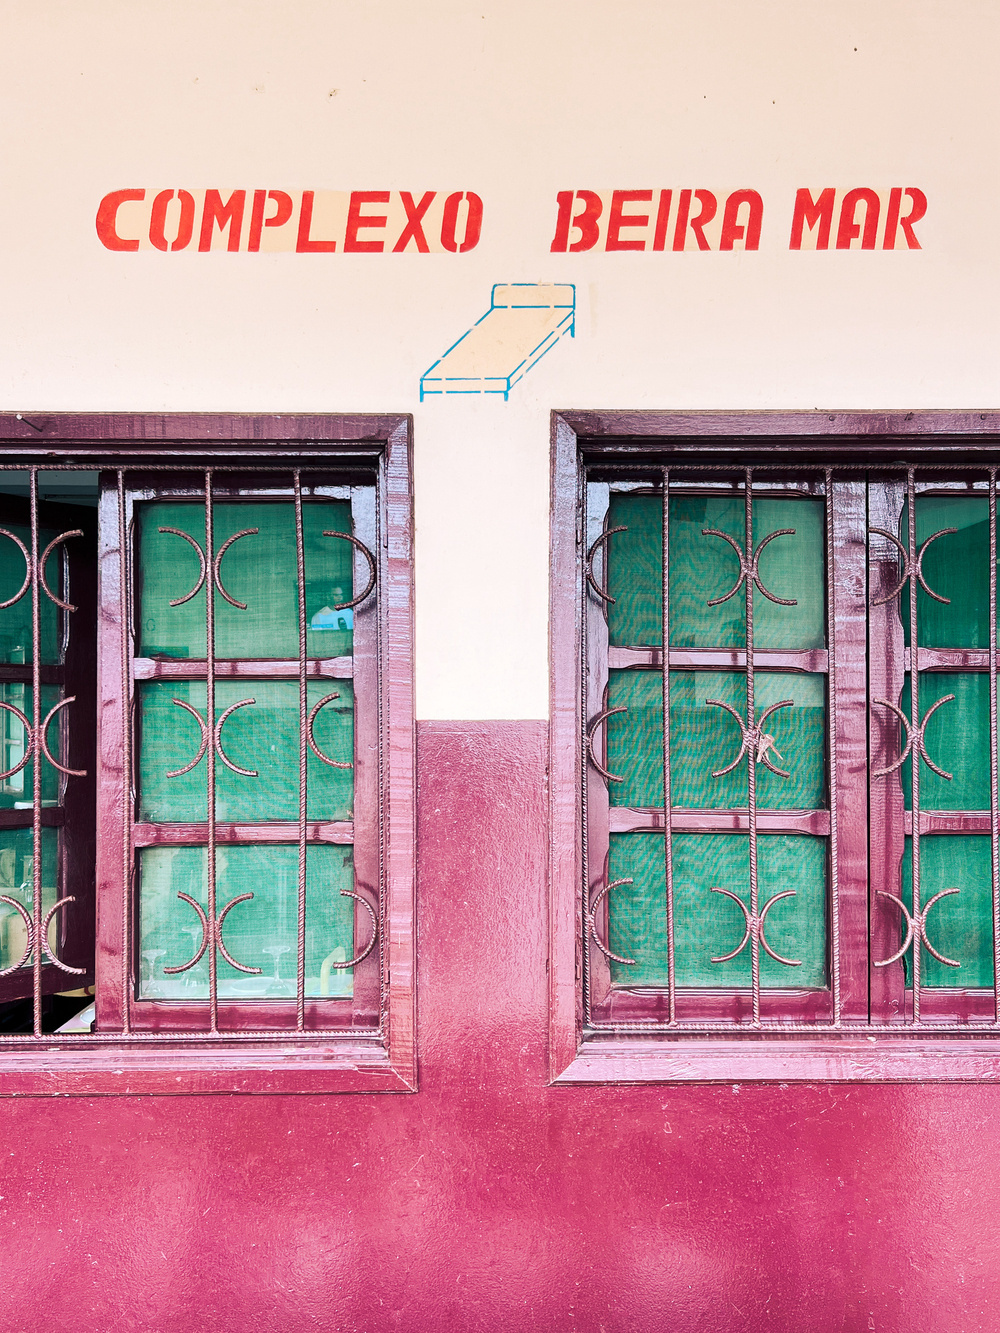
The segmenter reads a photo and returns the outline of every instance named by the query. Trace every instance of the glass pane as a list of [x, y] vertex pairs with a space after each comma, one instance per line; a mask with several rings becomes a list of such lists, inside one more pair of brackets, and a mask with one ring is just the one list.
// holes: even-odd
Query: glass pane
[[[923, 761], [920, 770], [920, 802], [922, 810], [990, 810], [989, 703], [989, 677], [986, 672], [971, 673], [929, 673], [920, 675], [920, 698], [922, 719], [936, 701], [952, 693], [956, 698], [940, 705], [928, 721], [925, 736], [927, 751], [937, 765], [953, 775], [950, 781], [938, 775]], [[906, 809], [911, 807], [911, 759], [907, 759], [900, 770]], [[899, 705], [908, 718], [911, 705], [910, 682], [907, 677]], [[905, 734], [899, 742], [905, 746]], [[901, 751], [893, 750], [893, 758]], [[884, 760], [875, 766], [885, 766]]]
[[[0, 712], [0, 773], [17, 767], [25, 756], [26, 734], [23, 722], [5, 707]], [[0, 809], [32, 809], [35, 763], [33, 758], [21, 769], [0, 780]], [[14, 682], [0, 683], [0, 700], [20, 711], [31, 721], [33, 692], [31, 686]], [[57, 770], [43, 759], [42, 805], [58, 806], [60, 777]], [[60, 760], [61, 732], [60, 715], [56, 714], [47, 730], [47, 743], [54, 758]], [[60, 691], [57, 686], [43, 686], [41, 690], [41, 708], [43, 721], [51, 708], [59, 701]], [[69, 705], [68, 712], [80, 704]]]
[[[0, 830], [0, 895], [17, 900], [31, 914], [33, 905], [33, 839], [31, 829]], [[27, 942], [27, 928], [18, 911], [7, 903], [0, 902], [0, 967], [15, 966], [24, 953]], [[47, 913], [57, 900], [58, 834], [55, 829], [42, 829], [42, 912]], [[58, 949], [60, 930], [59, 913], [50, 922], [48, 938], [52, 947]], [[29, 957], [24, 966], [32, 965]]]
[[[294, 506], [290, 503], [223, 503], [213, 506], [215, 552], [235, 533], [255, 527], [260, 531], [240, 538], [226, 551], [221, 563], [221, 584], [234, 599], [247, 604], [246, 611], [230, 605], [219, 593], [215, 595], [216, 656], [220, 658], [296, 658], [298, 654], [298, 599]], [[196, 502], [143, 504], [138, 510], [141, 632], [140, 655], [203, 659], [206, 653], [204, 588], [182, 606], [170, 607], [169, 601], [184, 597], [199, 582], [200, 556], [187, 540], [158, 528], [171, 527], [187, 533], [204, 549], [205, 537], [204, 507]], [[351, 532], [350, 505], [346, 500], [304, 503], [303, 509], [307, 631], [307, 654], [313, 658], [350, 655], [353, 641], [353, 612], [332, 609], [353, 597], [353, 547], [349, 541], [322, 536], [324, 530]]]
[[[0, 662], [10, 664], [30, 663], [32, 659], [32, 601], [30, 589], [26, 589], [18, 601], [0, 611]], [[0, 536], [0, 603], [16, 597], [26, 579], [26, 564], [22, 550], [8, 537]], [[41, 661], [53, 665], [61, 660], [59, 609], [42, 591], [39, 597]], [[46, 562], [45, 577], [49, 587], [56, 595], [62, 596], [63, 555], [61, 547], [53, 551]], [[6, 530], [15, 534], [30, 551], [31, 529], [26, 525], [4, 524]], [[55, 530], [39, 529], [39, 553], [43, 552], [50, 542], [59, 535]]]
[[[922, 909], [941, 890], [955, 887], [961, 891], [940, 900], [929, 912], [926, 925], [927, 936], [939, 952], [961, 964], [954, 968], [938, 961], [924, 947], [921, 957], [921, 984], [931, 987], [962, 988], [988, 988], [993, 986], [992, 888], [990, 838], [982, 835], [938, 835], [920, 838]], [[912, 840], [907, 837], [902, 870], [903, 900], [912, 908]], [[907, 985], [912, 985], [911, 948], [904, 957], [907, 973]], [[898, 911], [892, 904], [881, 898], [881, 911]], [[900, 943], [905, 934], [905, 920], [901, 925]]]
[[[231, 705], [250, 698], [256, 702], [234, 710], [220, 732], [223, 751], [240, 768], [258, 771], [256, 778], [235, 773], [216, 757], [216, 817], [223, 821], [297, 820], [299, 811], [299, 705], [297, 681], [226, 681], [216, 684], [216, 721]], [[190, 705], [204, 719], [206, 707], [205, 682], [155, 681], [140, 685], [140, 819], [158, 822], [204, 822], [207, 817], [207, 763], [205, 757], [189, 772], [171, 778], [168, 774], [188, 766], [197, 754], [201, 739], [199, 723], [175, 699]], [[353, 694], [352, 681], [310, 681], [306, 690], [309, 710], [330, 692], [340, 695], [318, 711], [313, 728], [315, 743], [326, 756], [339, 762], [353, 762]], [[353, 769], [338, 769], [324, 763], [310, 751], [308, 757], [308, 815], [310, 819], [350, 820], [353, 809]]]
[[[739, 956], [726, 963], [713, 964], [710, 958], [731, 952], [739, 943], [746, 925], [742, 912], [729, 898], [710, 891], [715, 886], [729, 889], [749, 905], [749, 838], [744, 835], [683, 833], [672, 836], [673, 862], [676, 978], [679, 987], [718, 988], [749, 988], [751, 967], [749, 941]], [[761, 950], [761, 985], [765, 988], [823, 988], [826, 983], [826, 840], [794, 835], [766, 835], [758, 838], [758, 878], [760, 906], [764, 907], [773, 895], [794, 888], [797, 897], [782, 900], [768, 912], [764, 931], [775, 952], [802, 963], [795, 967], [779, 964]], [[613, 952], [636, 960], [636, 967], [611, 963], [612, 982], [625, 986], [665, 986], [668, 982], [663, 837], [657, 834], [628, 834], [611, 836], [609, 879], [632, 877], [635, 882], [610, 891], [610, 946]]]
[[[984, 497], [953, 497], [919, 496], [916, 503], [916, 538], [918, 550], [929, 537], [945, 528], [956, 528], [957, 532], [943, 534], [928, 546], [922, 564], [925, 581], [934, 592], [949, 599], [948, 605], [931, 598], [918, 583], [918, 635], [921, 646], [947, 648], [989, 648], [989, 521], [988, 500]], [[900, 597], [900, 613], [903, 623], [905, 643], [909, 643], [909, 584], [905, 584]], [[904, 504], [899, 535], [905, 547], [907, 542], [908, 512]]]
[[[737, 721], [722, 708], [706, 704], [708, 699], [721, 699], [745, 718], [745, 675], [740, 672], [671, 671], [672, 805], [699, 808], [745, 808], [748, 802], [746, 757], [729, 773], [714, 779], [712, 773], [729, 765], [739, 752], [741, 737]], [[825, 807], [825, 677], [810, 674], [758, 672], [755, 677], [757, 719], [772, 704], [791, 698], [795, 706], [776, 710], [767, 720], [765, 731], [775, 742], [768, 755], [773, 764], [791, 774], [786, 779], [757, 764], [757, 800], [761, 809], [816, 809]], [[608, 707], [625, 706], [629, 712], [608, 718], [608, 769], [625, 780], [609, 784], [611, 804], [637, 807], [662, 806], [662, 703], [659, 671], [611, 671]]]
[[[745, 535], [744, 501], [740, 496], [672, 496], [670, 560], [671, 644], [676, 647], [742, 647], [745, 643], [745, 590], [717, 606], [709, 608], [708, 601], [725, 595], [736, 583], [740, 572], [737, 554], [723, 538], [702, 535], [705, 528], [725, 531], [742, 547]], [[783, 528], [794, 528], [794, 534], [775, 538], [762, 551], [759, 568], [761, 583], [776, 596], [796, 599], [796, 606], [779, 606], [754, 590], [755, 643], [757, 648], [788, 649], [821, 647], [825, 644], [824, 502], [816, 499], [771, 499], [754, 497], [754, 541], [758, 544], [769, 534]], [[617, 600], [608, 607], [610, 643], [617, 646], [662, 645], [661, 607], [662, 545], [661, 502], [659, 496], [611, 495], [608, 525], [628, 528], [608, 540], [608, 591]]]
[[[236, 904], [224, 920], [223, 938], [230, 955], [243, 965], [262, 968], [261, 976], [244, 974], [218, 956], [218, 992], [220, 999], [294, 999], [296, 991], [298, 896], [298, 847], [289, 845], [265, 846], [226, 846], [217, 848], [217, 910], [242, 893], [253, 893], [253, 899]], [[176, 896], [183, 891], [207, 908], [207, 859], [205, 847], [147, 848], [140, 854], [140, 999], [205, 1000], [210, 992], [208, 951], [193, 968], [178, 974], [164, 976], [164, 967], [181, 966], [196, 954], [203, 940], [200, 919], [191, 905]], [[310, 846], [307, 859], [306, 996], [341, 997], [353, 994], [352, 970], [333, 967], [354, 957], [354, 900], [340, 893], [353, 890], [353, 848], [344, 846]]]

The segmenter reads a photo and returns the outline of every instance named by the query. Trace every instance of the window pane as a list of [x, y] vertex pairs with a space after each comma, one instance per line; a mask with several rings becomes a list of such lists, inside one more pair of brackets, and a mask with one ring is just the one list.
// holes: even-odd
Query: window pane
[[[256, 702], [234, 710], [221, 731], [222, 751], [240, 768], [257, 771], [257, 778], [235, 773], [216, 757], [216, 817], [223, 821], [261, 822], [299, 818], [299, 703], [297, 681], [224, 681], [216, 683], [216, 721], [231, 705], [250, 698]], [[204, 757], [191, 771], [171, 778], [168, 773], [185, 768], [196, 756], [202, 738], [198, 722], [173, 700], [184, 700], [204, 719], [206, 707], [205, 682], [153, 681], [140, 686], [140, 819], [149, 821], [204, 822], [207, 817], [207, 764]], [[308, 682], [307, 697], [309, 711], [325, 696], [335, 692], [340, 695], [318, 711], [312, 728], [317, 747], [331, 759], [353, 763], [353, 689], [350, 680]], [[308, 751], [308, 817], [313, 819], [342, 820], [353, 818], [353, 769], [333, 768]]]
[[[992, 881], [990, 837], [982, 835], [936, 835], [920, 839], [920, 895], [922, 909], [941, 890], [954, 887], [961, 891], [942, 899], [931, 909], [926, 922], [927, 935], [938, 951], [961, 964], [955, 968], [939, 962], [924, 947], [921, 957], [921, 983], [929, 987], [966, 988], [993, 987]], [[907, 837], [902, 870], [903, 900], [912, 908], [912, 840]], [[904, 957], [908, 986], [912, 985], [911, 948]], [[896, 911], [889, 902], [881, 910]], [[905, 932], [905, 921], [901, 925], [900, 943]]]
[[[292, 846], [221, 846], [217, 848], [217, 910], [242, 893], [253, 893], [253, 899], [236, 904], [224, 920], [223, 939], [230, 954], [243, 965], [262, 968], [261, 976], [245, 974], [218, 958], [218, 991], [220, 999], [295, 998], [298, 900], [298, 847]], [[172, 976], [163, 974], [164, 967], [181, 966], [196, 954], [202, 942], [202, 929], [196, 910], [176, 895], [182, 890], [207, 908], [207, 859], [205, 847], [147, 848], [140, 854], [140, 937], [141, 972], [140, 999], [205, 1000], [209, 993], [209, 964], [207, 952], [192, 969]], [[332, 966], [354, 956], [354, 899], [341, 896], [340, 890], [353, 890], [353, 848], [346, 846], [310, 846], [307, 859], [306, 994], [311, 997], [341, 997], [353, 994], [352, 971]]]
[[[747, 807], [747, 762], [744, 757], [731, 772], [715, 779], [712, 773], [729, 765], [739, 753], [741, 738], [737, 721], [722, 708], [707, 704], [708, 698], [721, 700], [746, 717], [746, 678], [742, 672], [671, 671], [671, 761], [672, 799], [674, 806], [717, 809]], [[761, 763], [757, 768], [757, 799], [760, 809], [813, 809], [825, 807], [825, 680], [822, 676], [791, 673], [757, 672], [755, 678], [757, 716], [780, 700], [793, 699], [794, 707], [777, 709], [768, 719], [764, 730], [775, 742], [769, 754], [772, 764], [790, 773], [787, 779], [772, 773]], [[612, 805], [643, 807], [662, 805], [662, 705], [660, 673], [655, 671], [611, 671], [608, 707], [626, 706], [629, 712], [608, 718], [608, 769], [625, 780], [609, 784]]]
[[[707, 601], [724, 596], [736, 584], [740, 572], [737, 554], [723, 538], [702, 535], [705, 528], [725, 531], [742, 547], [745, 536], [744, 502], [741, 496], [672, 496], [670, 560], [671, 645], [675, 647], [743, 647], [745, 643], [745, 590], [712, 608]], [[822, 500], [754, 498], [754, 539], [757, 544], [776, 529], [794, 528], [794, 535], [778, 537], [762, 551], [759, 569], [762, 584], [776, 596], [796, 599], [796, 606], [780, 606], [754, 591], [755, 645], [761, 649], [796, 649], [822, 647], [825, 642], [824, 507]], [[608, 608], [610, 643], [617, 646], [661, 645], [662, 507], [659, 496], [611, 495], [608, 525], [628, 527], [608, 540], [608, 590], [615, 600]]]
[[[223, 503], [213, 506], [214, 544], [217, 553], [231, 536], [255, 526], [260, 532], [242, 537], [227, 550], [221, 562], [221, 584], [235, 600], [248, 604], [245, 611], [231, 605], [215, 593], [216, 656], [220, 658], [294, 658], [298, 656], [298, 595], [294, 506], [290, 503]], [[158, 528], [171, 527], [187, 533], [204, 549], [205, 537], [204, 505], [189, 503], [150, 503], [139, 508], [141, 591], [140, 655], [198, 659], [205, 657], [205, 590], [176, 608], [168, 603], [184, 596], [199, 582], [199, 556], [187, 540]], [[353, 598], [353, 547], [349, 541], [322, 536], [324, 530], [351, 532], [350, 505], [345, 500], [303, 504], [303, 530], [306, 586], [307, 654], [313, 658], [350, 655], [353, 637], [353, 613], [332, 608]]]
[[[921, 565], [925, 581], [934, 592], [950, 600], [947, 604], [930, 597], [918, 583], [918, 633], [920, 646], [943, 648], [989, 648], [989, 521], [988, 500], [984, 497], [954, 497], [918, 496], [916, 504], [916, 540], [918, 550], [929, 537], [944, 528], [958, 528], [957, 532], [944, 534], [928, 546]], [[901, 592], [900, 607], [905, 643], [909, 642], [909, 584]], [[899, 537], [907, 545], [908, 515], [904, 504]]]
[[[0, 830], [0, 895], [17, 900], [31, 914], [33, 905], [33, 838], [31, 829]], [[16, 908], [0, 901], [0, 968], [14, 966], [23, 955], [27, 941], [26, 925]], [[57, 878], [59, 835], [55, 829], [42, 829], [42, 910], [44, 916], [57, 900]], [[60, 932], [60, 922], [57, 913], [49, 927], [48, 938], [51, 945], [57, 948]], [[25, 965], [30, 968], [30, 958]]]
[[[920, 710], [922, 719], [936, 701], [952, 693], [956, 698], [939, 706], [928, 721], [925, 736], [928, 753], [937, 765], [953, 775], [950, 781], [937, 774], [923, 761], [920, 770], [920, 805], [923, 810], [990, 810], [990, 766], [989, 743], [990, 691], [988, 673], [933, 673], [920, 674]], [[911, 758], [900, 769], [906, 808], [911, 808]], [[900, 707], [909, 718], [911, 694], [908, 676], [902, 692]]]
[[[18, 601], [0, 611], [0, 662], [8, 664], [30, 663], [32, 659], [32, 593], [27, 589]], [[0, 536], [0, 602], [16, 597], [25, 580], [26, 568], [24, 554], [9, 537]], [[41, 658], [43, 663], [54, 664], [61, 660], [59, 609], [41, 590], [39, 601]], [[63, 560], [61, 547], [53, 551], [46, 562], [45, 579], [53, 593], [62, 596], [62, 576]], [[31, 530], [27, 525], [5, 524], [7, 531], [14, 533], [30, 551]], [[39, 553], [43, 552], [50, 542], [59, 535], [55, 530], [39, 529]]]
[[[712, 887], [728, 888], [749, 905], [749, 839], [745, 835], [675, 833], [672, 838], [674, 895], [676, 980], [679, 987], [719, 988], [750, 987], [750, 942], [734, 960], [714, 965], [710, 958], [728, 953], [738, 945], [745, 929], [744, 915], [732, 900], [710, 891]], [[793, 888], [797, 896], [777, 903], [766, 916], [765, 935], [772, 948], [786, 958], [801, 960], [801, 967], [783, 966], [761, 951], [761, 985], [765, 988], [820, 988], [826, 985], [826, 840], [794, 835], [765, 835], [758, 838], [758, 892], [762, 909], [774, 894]], [[638, 960], [635, 967], [611, 963], [612, 982], [617, 985], [665, 986], [668, 982], [663, 837], [658, 834], [628, 834], [611, 836], [609, 879], [632, 877], [635, 883], [616, 888], [609, 894], [610, 946], [613, 952]]]

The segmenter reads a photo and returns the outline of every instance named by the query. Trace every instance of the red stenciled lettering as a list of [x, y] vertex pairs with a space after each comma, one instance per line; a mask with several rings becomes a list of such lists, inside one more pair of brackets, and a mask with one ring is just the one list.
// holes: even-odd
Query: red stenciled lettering
[[661, 189], [660, 194], [654, 231], [654, 238], [652, 247], [653, 251], [663, 251], [665, 247], [665, 242], [672, 197], [672, 189]]
[[[483, 214], [483, 202], [477, 194], [471, 192], [465, 193], [457, 192], [448, 196], [444, 205], [440, 237], [442, 246], [450, 252], [464, 253], [474, 248], [480, 239]], [[463, 240], [459, 243], [456, 236], [459, 204], [464, 200], [468, 203]]]
[[704, 227], [715, 217], [717, 210], [717, 200], [714, 194], [707, 190], [699, 189], [693, 192], [701, 207], [698, 216], [690, 219], [690, 227], [696, 238], [699, 250], [705, 251], [711, 249], [710, 243], [704, 234]]
[[637, 191], [615, 190], [612, 196], [612, 202], [608, 222], [605, 246], [605, 251], [645, 251], [645, 239], [621, 239], [620, 232], [622, 227], [647, 227], [649, 222], [649, 214], [625, 214], [622, 209], [626, 203], [652, 203], [652, 191]]
[[[174, 196], [175, 191], [165, 190], [157, 194], [152, 204], [149, 227], [149, 238], [154, 247], [165, 252], [168, 248], [165, 232], [165, 225], [167, 206]], [[176, 237], [169, 245], [171, 251], [183, 250], [189, 243], [193, 233], [195, 213], [195, 202], [192, 194], [185, 190], [177, 190], [177, 195], [180, 205], [180, 215]]]
[[889, 201], [887, 209], [883, 241], [883, 250], [894, 250], [902, 196], [902, 187], [893, 187], [890, 191]]
[[[747, 189], [733, 192], [727, 199], [724, 211], [719, 248], [721, 252], [733, 250], [736, 240], [744, 240], [744, 251], [758, 250], [762, 223], [763, 203], [761, 196], [757, 191]], [[739, 209], [745, 205], [749, 208], [746, 224], [738, 223]]]
[[572, 220], [571, 225], [580, 231], [580, 237], [569, 245], [568, 252], [573, 253], [588, 251], [595, 246], [599, 238], [599, 222], [603, 209], [602, 200], [597, 193], [587, 190], [576, 191], [576, 200], [582, 202], [584, 207]]
[[144, 200], [146, 191], [142, 189], [126, 189], [109, 193], [100, 202], [96, 216], [95, 223], [98, 236], [102, 244], [109, 250], [129, 252], [138, 251], [140, 243], [138, 239], [123, 238], [117, 232], [116, 228], [118, 209], [126, 202], [140, 202]]
[[406, 215], [406, 224], [393, 248], [393, 253], [402, 253], [411, 239], [415, 241], [419, 253], [429, 253], [429, 246], [422, 227], [422, 220], [437, 194], [434, 190], [424, 193], [418, 205], [414, 203], [412, 194], [400, 191], [400, 196]]
[[686, 234], [692, 194], [690, 189], [680, 190], [672, 247], [674, 251], [683, 251], [685, 246]]
[[837, 236], [836, 249], [850, 249], [852, 240], [862, 234], [862, 230], [856, 219], [858, 205], [863, 202], [866, 206], [864, 227], [861, 249], [872, 251], [875, 247], [880, 208], [880, 201], [876, 191], [866, 188], [858, 188], [848, 191], [843, 199]]
[[906, 237], [908, 248], [913, 249], [922, 249], [921, 245], [913, 230], [913, 226], [925, 216], [927, 208], [927, 198], [923, 191], [915, 187], [907, 187], [904, 192], [912, 201], [913, 206], [909, 214], [905, 217], [900, 216], [899, 223]]
[[568, 238], [574, 194], [574, 191], [562, 191], [557, 193], [557, 217], [555, 234], [549, 250], [553, 253], [566, 253], [568, 244]]
[[791, 226], [789, 248], [795, 250], [802, 249], [803, 228], [811, 231], [818, 226], [816, 245], [816, 249], [823, 250], [828, 249], [835, 196], [835, 188], [831, 187], [823, 190], [815, 202], [809, 189], [797, 189]]
[[229, 227], [227, 248], [231, 253], [239, 250], [246, 194], [246, 190], [235, 190], [224, 206], [219, 191], [210, 188], [205, 194], [198, 250], [205, 253], [211, 249], [213, 225], [217, 224], [221, 233]]
[[[259, 252], [261, 244], [262, 231], [264, 227], [280, 227], [287, 223], [291, 217], [293, 209], [292, 197], [287, 193], [282, 191], [255, 190], [254, 194], [248, 240], [247, 252]], [[269, 200], [277, 206], [272, 217], [266, 217], [266, 205]]]
[[314, 201], [314, 191], [303, 191], [301, 202], [296, 248], [297, 253], [329, 253], [336, 251], [336, 242], [332, 240], [312, 240], [310, 236]]
[[358, 235], [359, 230], [369, 228], [385, 228], [387, 221], [387, 215], [365, 215], [360, 211], [365, 204], [388, 204], [390, 197], [389, 192], [353, 191], [351, 194], [344, 243], [344, 252], [367, 253], [381, 253], [384, 249], [384, 240], [359, 240]]

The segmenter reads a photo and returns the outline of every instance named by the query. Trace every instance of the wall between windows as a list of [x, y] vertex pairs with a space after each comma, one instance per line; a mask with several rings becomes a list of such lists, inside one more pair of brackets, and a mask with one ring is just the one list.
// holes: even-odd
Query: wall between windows
[[[994, 221], [1000, 197], [990, 151], [1000, 96], [993, 70], [1000, 18], [993, 5], [835, 1], [820, 8], [775, 0], [623, 3], [345, 3], [176, 0], [152, 7], [111, 0], [22, 5], [4, 4], [3, 171], [0, 177], [0, 407], [18, 412], [66, 410], [412, 411], [416, 417], [418, 554], [418, 715], [429, 718], [538, 717], [546, 715], [547, 420], [551, 408], [995, 407], [998, 261]], [[94, 215], [107, 191], [221, 189], [476, 191], [485, 205], [481, 240], [468, 253], [330, 254], [196, 252], [111, 253], [98, 242]], [[551, 253], [558, 191], [709, 188], [722, 197], [741, 186], [759, 190], [765, 207], [759, 252], [619, 252]], [[494, 282], [575, 284], [578, 328], [502, 399], [452, 397], [420, 403], [419, 376], [486, 311]], [[796, 189], [918, 186], [929, 200], [917, 250], [790, 253], [787, 244]]]

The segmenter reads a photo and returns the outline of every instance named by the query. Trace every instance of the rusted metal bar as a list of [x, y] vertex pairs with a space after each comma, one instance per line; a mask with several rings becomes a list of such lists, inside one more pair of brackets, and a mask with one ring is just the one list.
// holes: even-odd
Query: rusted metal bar
[[[757, 846], [756, 775], [757, 756], [755, 744], [747, 747], [748, 771], [748, 820], [750, 883], [750, 915], [747, 922], [750, 935], [752, 1008], [754, 1025], [760, 1027], [760, 954]], [[741, 561], [741, 572], [745, 588], [746, 622], [746, 715], [748, 728], [755, 728], [754, 608], [754, 587], [757, 580], [757, 556], [760, 552], [754, 554], [749, 568]], [[745, 549], [747, 560], [753, 550], [753, 501], [752, 492], [753, 470], [748, 467], [745, 473]]]
[[[215, 935], [217, 916], [216, 889], [216, 746], [210, 743], [206, 748], [207, 768], [207, 879], [208, 919], [211, 924], [211, 945], [209, 952], [210, 1029], [212, 1033], [218, 1032], [218, 961]], [[206, 604], [206, 716], [208, 728], [214, 731], [215, 719], [215, 645], [214, 602], [215, 582], [213, 578], [205, 578]], [[214, 569], [214, 524], [212, 490], [213, 480], [212, 468], [207, 468], [205, 472], [205, 545], [204, 555], [206, 566]]]
[[300, 472], [297, 468], [293, 474], [297, 571], [298, 627], [299, 744], [298, 886], [297, 925], [296, 1027], [299, 1032], [305, 1029], [305, 972], [307, 861], [307, 801], [309, 740], [312, 720], [308, 713], [306, 652], [307, 648], [306, 595], [301, 480]]
[[126, 512], [125, 481], [124, 471], [117, 470], [117, 507], [119, 562], [121, 676], [122, 776], [122, 938], [121, 942], [122, 1030], [127, 1037], [131, 1032], [131, 969], [132, 941], [131, 930], [132, 908], [133, 854], [131, 843], [132, 801], [131, 795], [133, 754], [132, 733], [130, 646], [129, 590], [128, 527]]
[[[918, 560], [923, 554], [923, 549], [918, 553], [916, 544], [915, 471], [911, 466], [907, 473], [907, 501], [908, 535], [904, 580], [909, 575], [910, 703], [910, 726], [908, 730], [908, 739], [920, 734], [919, 668], [917, 596], [918, 590], [918, 578], [913, 576], [915, 571], [919, 573]], [[920, 910], [920, 824], [919, 787], [921, 750], [913, 754], [911, 765], [911, 798], [912, 820], [911, 843], [911, 873], [912, 889], [910, 915], [922, 926], [913, 943], [912, 958], [913, 979], [912, 1021], [914, 1025], [920, 1024], [921, 959], [921, 940], [925, 938], [924, 918]]]
[[838, 865], [837, 700], [836, 657], [835, 558], [833, 484], [832, 469], [827, 468], [824, 475], [825, 490], [826, 563], [827, 645], [829, 654], [828, 675], [828, 717], [827, 721], [830, 818], [830, 911], [831, 933], [830, 955], [833, 1025], [838, 1028], [841, 1023], [840, 897]]
[[669, 579], [670, 575], [669, 544], [670, 470], [664, 467], [662, 475], [662, 566], [661, 573], [662, 657], [661, 677], [662, 687], [662, 746], [665, 898], [667, 930], [668, 994], [668, 1020], [672, 1025], [676, 1020], [676, 993], [673, 878], [672, 871], [672, 823], [670, 694], [670, 608]]
[[991, 793], [990, 819], [994, 973], [993, 982], [994, 1004], [994, 1025], [1000, 1024], [1000, 779], [998, 772], [997, 620], [997, 553], [996, 468], [991, 468], [989, 474], [989, 557], [990, 561], [989, 608], [990, 761]]
[[42, 1036], [42, 980], [43, 942], [41, 784], [42, 754], [38, 742], [41, 732], [41, 681], [40, 586], [38, 520], [38, 468], [32, 467], [29, 474], [30, 494], [31, 559], [28, 570], [31, 594], [32, 654], [32, 713], [30, 741], [34, 757], [32, 793], [33, 896], [31, 936], [34, 942], [33, 957], [33, 1027], [35, 1037]]

